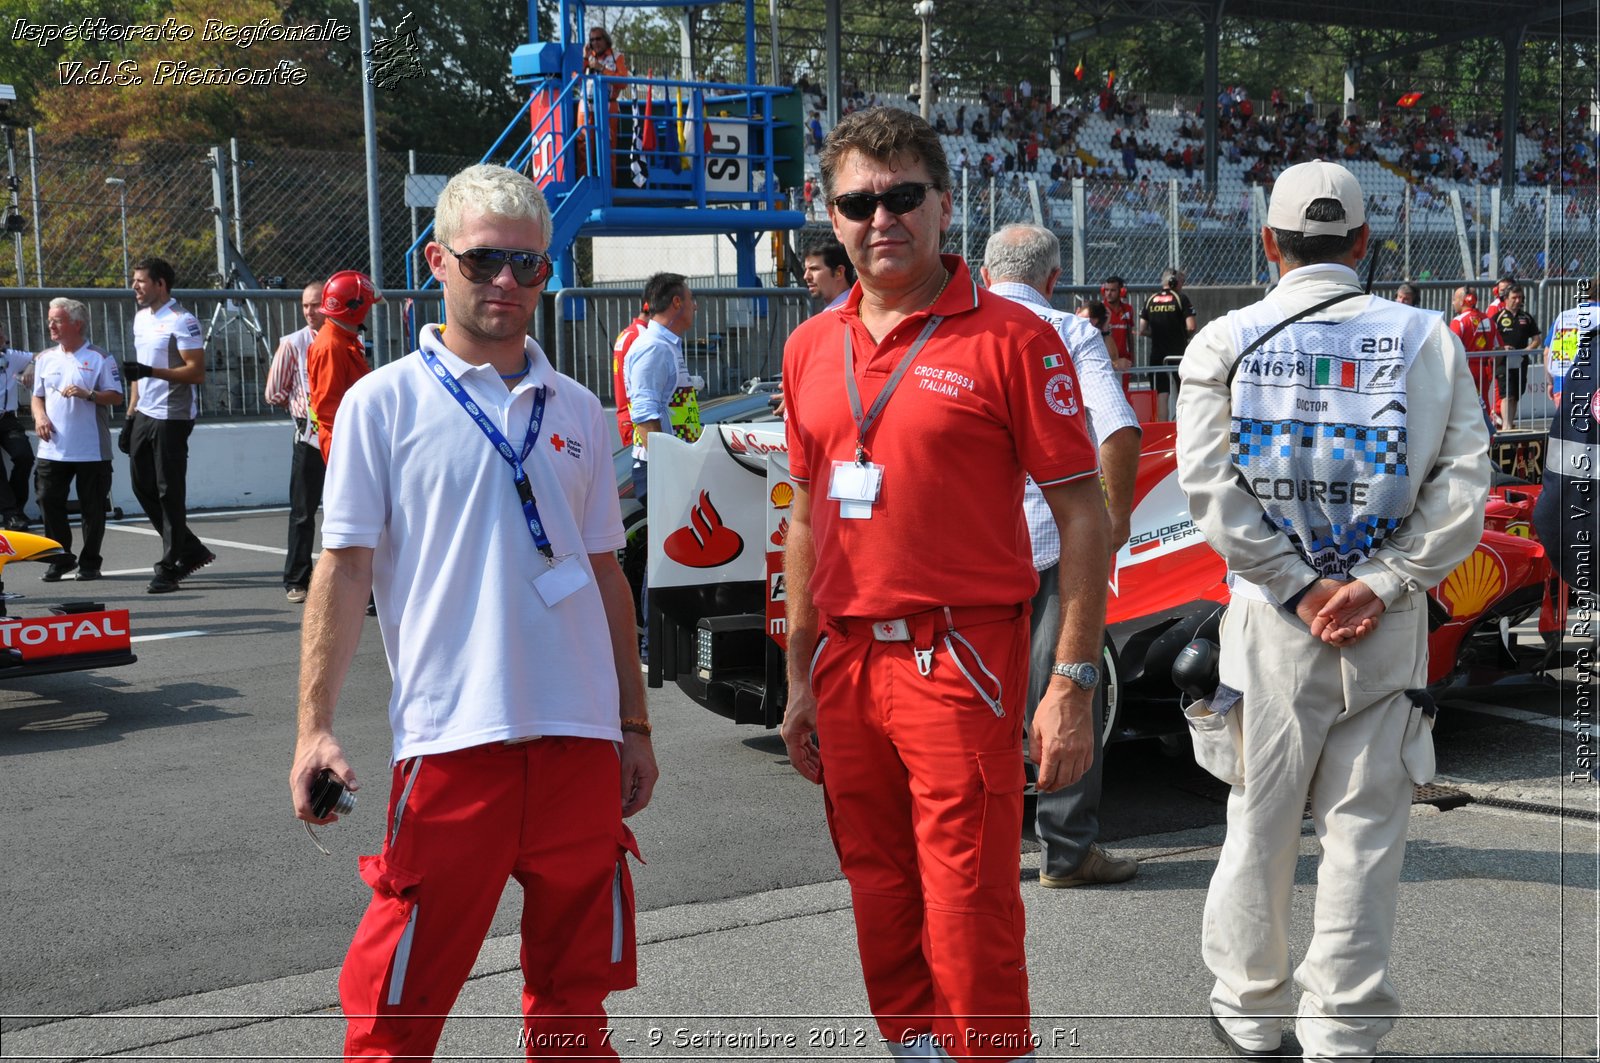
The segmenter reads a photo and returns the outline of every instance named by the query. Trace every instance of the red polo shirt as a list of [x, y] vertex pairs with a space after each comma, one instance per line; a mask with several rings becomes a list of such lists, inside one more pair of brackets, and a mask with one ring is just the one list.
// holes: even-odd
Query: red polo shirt
[[[1038, 585], [1022, 510], [1024, 472], [1046, 487], [1096, 474], [1096, 453], [1087, 433], [1073, 364], [1056, 331], [1024, 307], [979, 288], [959, 256], [941, 256], [952, 278], [933, 307], [909, 316], [877, 344], [857, 316], [862, 290], [858, 284], [838, 312], [813, 316], [797, 328], [785, 346], [784, 375], [791, 476], [811, 491], [811, 524], [817, 561], [811, 584], [812, 599], [823, 615], [892, 618], [938, 607], [1009, 605], [1030, 599]], [[931, 313], [943, 317], [866, 436], [870, 459], [884, 468], [881, 490], [870, 519], [842, 519], [839, 502], [827, 498], [834, 461], [853, 459], [857, 435], [844, 381], [843, 340], [849, 330], [862, 409], [869, 410], [894, 369], [922, 331]]]
[[1132, 361], [1131, 342], [1134, 317], [1132, 305], [1124, 301], [1114, 306], [1107, 304], [1107, 321], [1109, 333], [1116, 346], [1118, 352], [1115, 357]]

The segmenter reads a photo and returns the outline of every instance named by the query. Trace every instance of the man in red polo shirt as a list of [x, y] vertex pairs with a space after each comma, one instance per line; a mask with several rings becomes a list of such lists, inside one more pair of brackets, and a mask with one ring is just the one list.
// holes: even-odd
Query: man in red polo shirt
[[952, 214], [948, 163], [929, 124], [903, 110], [874, 108], [847, 115], [830, 134], [820, 158], [830, 219], [860, 278], [843, 307], [799, 325], [785, 347], [788, 454], [796, 490], [786, 546], [790, 693], [782, 733], [795, 769], [824, 788], [830, 829], [852, 894], [865, 984], [881, 1032], [896, 1058], [1013, 1060], [1032, 1056], [1019, 867], [1030, 600], [1037, 586], [1021, 505], [1025, 472], [1041, 486], [1066, 544], [1060, 572], [1063, 619], [1054, 677], [1034, 717], [1030, 746], [1039, 758], [1039, 790], [1050, 792], [1081, 777], [1092, 758], [1091, 712], [1103, 626], [1109, 526], [1072, 362], [1055, 331], [1028, 310], [978, 288], [961, 258], [938, 253]]
[[1503, 344], [1493, 319], [1477, 308], [1477, 296], [1463, 286], [1455, 290], [1452, 301], [1453, 316], [1448, 326], [1461, 340], [1468, 356], [1468, 365], [1485, 409], [1494, 412], [1495, 367], [1498, 361], [1487, 353], [1499, 350]]
[[1134, 314], [1131, 304], [1127, 302], [1127, 293], [1124, 280], [1120, 276], [1112, 275], [1101, 284], [1101, 295], [1107, 311], [1107, 327], [1112, 346], [1111, 353], [1114, 366], [1117, 370], [1128, 369], [1133, 363]]

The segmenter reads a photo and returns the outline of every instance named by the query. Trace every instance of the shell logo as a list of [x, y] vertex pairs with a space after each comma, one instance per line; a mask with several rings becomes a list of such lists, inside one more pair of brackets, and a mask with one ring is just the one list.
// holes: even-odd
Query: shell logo
[[1494, 600], [1505, 587], [1505, 566], [1498, 556], [1491, 550], [1481, 545], [1452, 572], [1440, 587], [1440, 596], [1453, 619], [1461, 619], [1478, 614]]
[[794, 498], [794, 490], [791, 484], [787, 482], [780, 482], [774, 486], [770, 494], [770, 501], [773, 507], [779, 509], [786, 509], [792, 505]]

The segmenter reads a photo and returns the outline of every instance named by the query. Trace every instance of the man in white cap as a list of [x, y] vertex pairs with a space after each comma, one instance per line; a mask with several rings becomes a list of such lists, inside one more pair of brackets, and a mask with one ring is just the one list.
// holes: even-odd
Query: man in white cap
[[[1222, 626], [1221, 682], [1208, 707], [1216, 713], [1232, 712], [1242, 769], [1231, 781], [1227, 834], [1206, 902], [1202, 953], [1216, 980], [1210, 999], [1212, 1030], [1235, 1055], [1370, 1060], [1400, 1007], [1387, 970], [1412, 788], [1432, 776], [1431, 702], [1426, 696], [1427, 589], [1439, 583], [1478, 544], [1490, 474], [1487, 435], [1462, 346], [1439, 315], [1365, 294], [1354, 271], [1370, 240], [1356, 178], [1337, 164], [1316, 161], [1287, 168], [1276, 182], [1261, 239], [1268, 259], [1280, 263], [1283, 281], [1267, 298], [1202, 328], [1182, 359], [1177, 415], [1179, 476], [1195, 522], [1229, 565], [1232, 599]], [[1288, 931], [1303, 812], [1308, 797], [1321, 852], [1312, 940], [1293, 978], [1300, 987], [1296, 1045], [1282, 1028], [1293, 998]]]

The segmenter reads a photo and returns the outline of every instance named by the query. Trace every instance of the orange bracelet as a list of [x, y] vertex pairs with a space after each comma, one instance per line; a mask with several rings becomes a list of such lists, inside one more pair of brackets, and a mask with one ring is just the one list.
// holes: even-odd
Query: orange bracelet
[[625, 733], [636, 733], [649, 737], [652, 733], [652, 728], [649, 720], [644, 718], [623, 718], [620, 723], [620, 729]]

